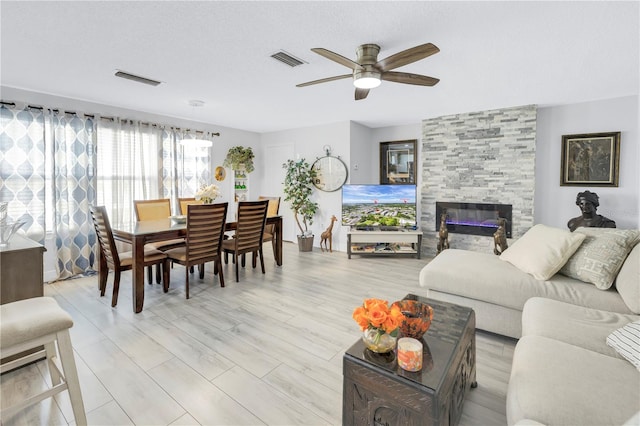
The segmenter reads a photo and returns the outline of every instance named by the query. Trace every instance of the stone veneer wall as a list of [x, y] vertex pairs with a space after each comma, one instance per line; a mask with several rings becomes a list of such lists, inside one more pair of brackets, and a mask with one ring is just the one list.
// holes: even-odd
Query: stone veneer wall
[[[513, 209], [512, 238], [517, 239], [533, 225], [535, 178], [536, 105], [529, 105], [520, 107], [445, 116], [423, 121], [421, 159], [422, 185], [420, 191], [421, 214], [420, 223], [423, 233], [423, 252], [427, 255], [435, 256], [438, 239], [438, 234], [435, 227], [435, 201], [452, 202], [466, 202], [511, 204]], [[493, 237], [449, 233], [449, 247], [493, 253]]]

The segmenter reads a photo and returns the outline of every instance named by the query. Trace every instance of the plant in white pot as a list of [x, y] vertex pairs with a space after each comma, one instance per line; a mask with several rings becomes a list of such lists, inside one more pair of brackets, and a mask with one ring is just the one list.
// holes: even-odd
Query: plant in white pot
[[319, 205], [311, 200], [311, 196], [313, 191], [313, 182], [316, 177], [316, 172], [304, 158], [297, 161], [289, 160], [282, 165], [286, 170], [284, 185], [285, 202], [289, 202], [290, 206], [294, 213], [294, 217], [297, 225], [301, 233], [298, 237], [299, 251], [311, 251], [313, 247], [313, 241], [314, 235], [307, 227], [313, 224], [313, 218], [316, 213]]
[[254, 154], [251, 147], [234, 146], [228, 150], [227, 155], [223, 163], [223, 166], [230, 167], [234, 170], [239, 170], [244, 169], [247, 173], [251, 173], [254, 169], [253, 158], [254, 160]]

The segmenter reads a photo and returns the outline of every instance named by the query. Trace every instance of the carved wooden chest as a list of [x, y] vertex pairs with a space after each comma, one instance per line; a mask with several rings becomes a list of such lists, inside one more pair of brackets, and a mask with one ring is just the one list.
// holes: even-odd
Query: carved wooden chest
[[448, 303], [407, 295], [405, 299], [415, 299], [430, 304], [434, 310], [433, 323], [423, 338], [423, 369], [417, 372], [408, 372], [398, 367], [395, 352], [384, 355], [376, 354], [366, 349], [362, 341], [356, 342], [345, 354], [343, 360], [343, 424], [368, 426], [417, 425], [456, 425], [460, 419], [465, 396], [470, 387], [475, 387], [476, 374], [475, 365], [475, 315], [472, 309]]

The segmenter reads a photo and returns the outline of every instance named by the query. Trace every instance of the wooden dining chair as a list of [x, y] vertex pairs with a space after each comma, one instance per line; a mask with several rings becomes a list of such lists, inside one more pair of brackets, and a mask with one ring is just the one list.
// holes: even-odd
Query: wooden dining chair
[[[134, 200], [134, 209], [137, 221], [143, 221], [163, 219], [170, 217], [171, 213], [170, 199], [167, 198], [163, 199], [141, 200]], [[183, 239], [170, 239], [172, 240], [160, 241], [148, 244], [146, 248], [151, 248], [163, 251], [182, 246], [185, 244]], [[148, 267], [148, 281], [151, 285], [153, 272], [151, 267]], [[156, 282], [160, 282], [161, 273], [159, 266], [156, 269]]]
[[[267, 217], [278, 216], [279, 213], [280, 197], [259, 196], [257, 200], [268, 200]], [[267, 242], [271, 242], [274, 254], [275, 255], [276, 251], [275, 224], [266, 224], [263, 237], [263, 243]]]
[[197, 200], [193, 197], [189, 198], [178, 198], [180, 209], [180, 214], [183, 215], [187, 215], [187, 207], [190, 205], [196, 205], [203, 204], [202, 200]]
[[[114, 271], [114, 279], [112, 299], [112, 307], [116, 307], [118, 296], [120, 279], [122, 271], [131, 270], [133, 266], [133, 254], [131, 251], [119, 252], [116, 247], [111, 227], [106, 210], [104, 206], [91, 206], [90, 210], [99, 244], [101, 256], [104, 258], [107, 268]], [[155, 264], [162, 266], [163, 290], [167, 293], [169, 285], [169, 263], [167, 255], [163, 252], [159, 250], [145, 246], [144, 259], [144, 266], [151, 266]], [[104, 296], [106, 288], [107, 274], [103, 274], [104, 278], [99, 284], [100, 296]]]
[[218, 274], [221, 287], [224, 287], [224, 279], [221, 261], [221, 248], [225, 226], [228, 203], [218, 203], [214, 204], [187, 205], [187, 227], [186, 246], [165, 251], [170, 260], [185, 266], [185, 284], [186, 298], [189, 299], [189, 282], [190, 268], [194, 265], [202, 265], [199, 267], [200, 279], [204, 278], [204, 263], [209, 262], [214, 262], [214, 275]]
[[261, 265], [262, 273], [265, 273], [262, 245], [263, 238], [268, 206], [268, 200], [260, 201], [247, 201], [238, 203], [237, 220], [237, 224], [233, 238], [227, 239], [223, 241], [222, 248], [225, 254], [233, 254], [235, 266], [236, 282], [239, 282], [239, 256], [243, 256], [248, 253], [252, 253], [252, 265], [255, 269], [257, 257], [259, 256]]

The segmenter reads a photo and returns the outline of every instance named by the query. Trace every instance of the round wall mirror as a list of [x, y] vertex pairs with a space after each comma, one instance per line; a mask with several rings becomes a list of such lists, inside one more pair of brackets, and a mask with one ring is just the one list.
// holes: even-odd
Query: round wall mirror
[[332, 192], [338, 190], [343, 186], [347, 179], [348, 174], [346, 165], [340, 158], [332, 156], [326, 156], [317, 159], [313, 164], [312, 167], [316, 172], [316, 177], [314, 181], [314, 186], [320, 190], [327, 192]]

